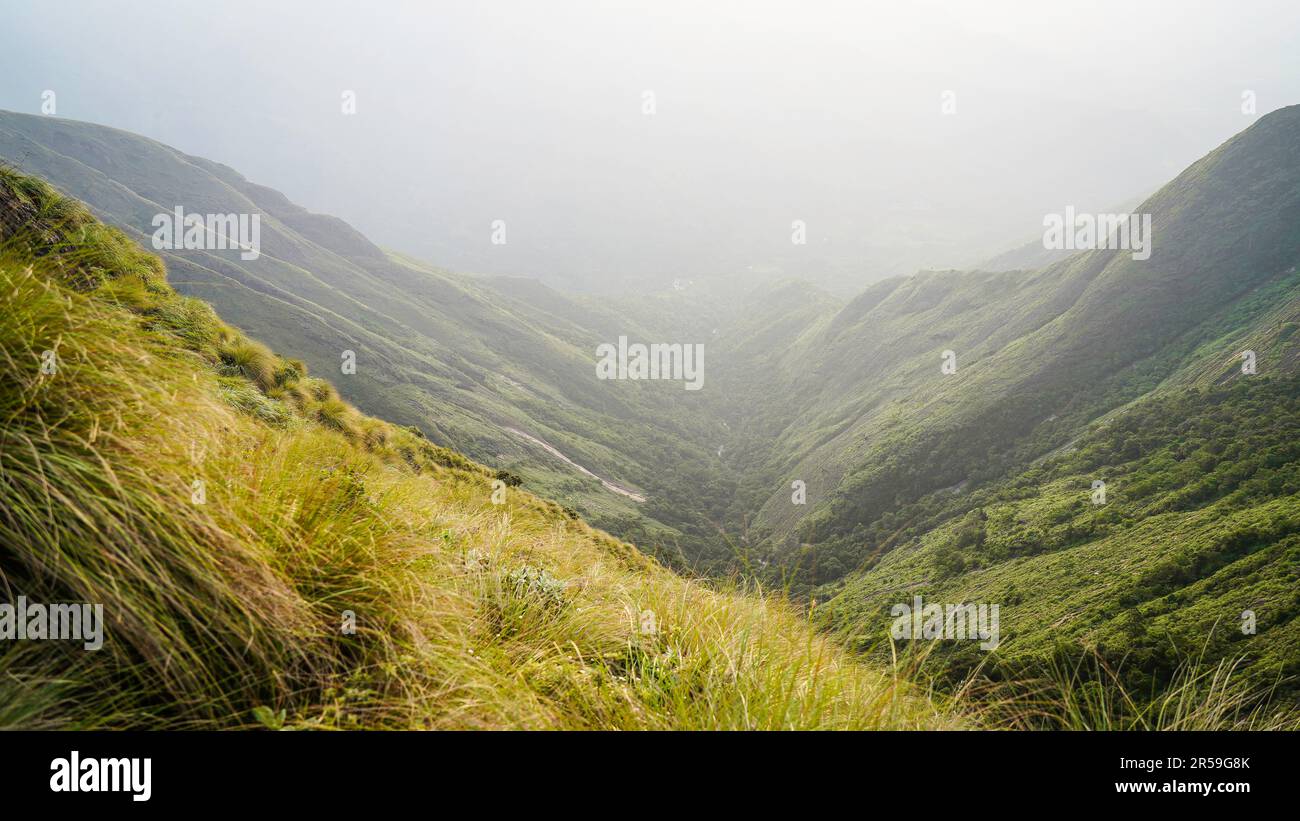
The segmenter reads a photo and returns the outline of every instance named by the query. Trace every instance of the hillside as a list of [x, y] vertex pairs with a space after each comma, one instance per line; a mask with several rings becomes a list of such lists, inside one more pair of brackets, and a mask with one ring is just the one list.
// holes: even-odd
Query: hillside
[[[1298, 371], [1300, 340], [1290, 333], [1300, 315], [1300, 106], [1276, 110], [1193, 165], [1138, 208], [1153, 215], [1156, 248], [1149, 260], [1134, 260], [1126, 250], [1085, 251], [1035, 271], [929, 272], [879, 283], [846, 304], [820, 310], [785, 347], [742, 346], [714, 357], [747, 365], [743, 424], [734, 453], [754, 444], [734, 470], [762, 478], [767, 490], [744, 505], [758, 510], [756, 534], [776, 561], [807, 545], [821, 554], [837, 554], [850, 571], [880, 546], [865, 541], [883, 520], [897, 520], [901, 508], [935, 493], [1011, 478], [1037, 459], [1074, 440], [1103, 415], [1165, 388], [1234, 379], [1244, 350], [1257, 352], [1260, 374], [1280, 376]], [[809, 505], [790, 505], [789, 479], [807, 481]], [[957, 372], [946, 376], [940, 369], [944, 350], [956, 354]]]
[[[938, 643], [928, 658], [958, 681], [978, 667], [994, 677], [1016, 679], [1032, 668], [1068, 667], [1085, 647], [1134, 693], [1159, 693], [1171, 686], [1186, 658], [1232, 665], [1259, 684], [1297, 700], [1300, 489], [1300, 339], [1300, 106], [1273, 113], [1198, 162], [1138, 208], [1153, 215], [1157, 250], [1144, 262], [1121, 251], [1085, 251], [1036, 271], [934, 272], [882, 283], [842, 307], [823, 310], [774, 362], [771, 384], [750, 388], [752, 396], [801, 397], [750, 421], [787, 445], [753, 457], [752, 472], [808, 477], [808, 507], [795, 507], [784, 489], [763, 500], [759, 529], [773, 557], [820, 602], [817, 618], [867, 653], [888, 659], [889, 609], [899, 602], [1000, 603], [1003, 615], [1002, 644], [987, 656], [970, 645]], [[942, 349], [957, 351], [959, 368], [947, 376], [938, 367]], [[1243, 371], [1244, 352], [1253, 353], [1254, 371]], [[1092, 499], [1096, 481], [1105, 483], [1102, 501]]]
[[[236, 250], [162, 249], [175, 289], [213, 304], [226, 321], [335, 380], [343, 396], [372, 415], [420, 428], [432, 441], [524, 478], [526, 485], [669, 561], [707, 567], [727, 560], [726, 551], [711, 553], [717, 534], [706, 522], [730, 486], [714, 472], [707, 444], [721, 437], [676, 384], [596, 381], [593, 366], [594, 347], [622, 336], [657, 340], [661, 331], [595, 300], [577, 301], [530, 280], [456, 275], [409, 258], [386, 253], [338, 218], [310, 213], [272, 189], [248, 181], [228, 167], [117, 129], [60, 119], [0, 112], [0, 159], [51, 182], [88, 205], [97, 216], [149, 247], [154, 217], [182, 206], [187, 213], [261, 214], [261, 255], [249, 261]], [[676, 468], [685, 464], [704, 471], [706, 492], [686, 492]], [[620, 494], [553, 454], [539, 440], [612, 485], [631, 491]], [[356, 353], [356, 373], [340, 373], [341, 354]]]
[[[940, 645], [929, 660], [960, 680], [976, 662], [994, 675], [1013, 679], [1054, 660], [1065, 665], [1081, 646], [1094, 649], [1135, 693], [1159, 692], [1168, 686], [1188, 657], [1210, 664], [1232, 662], [1261, 686], [1275, 687], [1300, 701], [1300, 459], [1300, 376], [1241, 379], [1229, 385], [1183, 388], [1140, 402], [1096, 425], [1075, 443], [1007, 481], [905, 508], [898, 518], [909, 524], [887, 534], [877, 527], [881, 542], [865, 572], [853, 575], [817, 613], [827, 626], [849, 633], [859, 649], [882, 656], [890, 605], [917, 596], [932, 602], [1001, 602], [1001, 644], [987, 659], [973, 658], [971, 649]], [[1097, 496], [1095, 481], [1104, 481], [1104, 494]]]
[[9, 592], [42, 602], [102, 603], [106, 622], [103, 648], [91, 652], [65, 642], [6, 642], [0, 652], [0, 724], [7, 727], [578, 728], [873, 728], [953, 726], [963, 720], [897, 679], [862, 665], [777, 600], [720, 591], [681, 578], [558, 506], [513, 487], [494, 505], [493, 472], [405, 428], [363, 415], [339, 399], [332, 385], [225, 324], [206, 304], [171, 290], [161, 261], [38, 180], [5, 170], [0, 173], [0, 416], [0, 561]]

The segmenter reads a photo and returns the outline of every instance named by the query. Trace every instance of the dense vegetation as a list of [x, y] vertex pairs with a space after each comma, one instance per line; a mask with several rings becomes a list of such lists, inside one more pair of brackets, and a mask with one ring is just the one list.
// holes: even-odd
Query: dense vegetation
[[1007, 678], [1076, 656], [1078, 646], [1090, 647], [1134, 693], [1159, 693], [1171, 684], [1188, 657], [1215, 664], [1232, 658], [1261, 687], [1275, 686], [1295, 697], [1300, 666], [1300, 403], [1300, 378], [1246, 377], [1227, 386], [1182, 389], [1133, 405], [1094, 427], [1075, 444], [1009, 480], [965, 494], [944, 494], [904, 509], [899, 516], [919, 523], [890, 533], [878, 525], [866, 570], [840, 589], [826, 588], [819, 595], [837, 594], [817, 612], [824, 622], [850, 634], [863, 650], [880, 649], [888, 633], [888, 607], [917, 595], [936, 602], [987, 602], [1001, 605], [1002, 643], [990, 659], [977, 660], [970, 646], [940, 645], [931, 656], [931, 665], [945, 665], [958, 681], [978, 662], [994, 677]]

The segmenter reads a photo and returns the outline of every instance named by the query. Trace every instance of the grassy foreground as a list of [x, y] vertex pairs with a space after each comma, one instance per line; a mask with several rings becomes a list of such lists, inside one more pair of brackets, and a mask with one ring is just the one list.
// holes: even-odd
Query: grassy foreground
[[177, 295], [167, 284], [161, 262], [38, 180], [0, 170], [0, 571], [5, 599], [104, 604], [105, 647], [89, 652], [76, 642], [7, 641], [0, 645], [0, 727], [204, 728], [253, 726], [321, 728], [922, 728], [960, 726], [966, 720], [902, 680], [856, 661], [831, 639], [815, 634], [795, 609], [767, 596], [723, 591], [679, 577], [555, 505], [510, 486], [494, 505], [494, 474], [412, 431], [366, 417], [340, 400], [333, 386], [223, 324], [204, 303]]

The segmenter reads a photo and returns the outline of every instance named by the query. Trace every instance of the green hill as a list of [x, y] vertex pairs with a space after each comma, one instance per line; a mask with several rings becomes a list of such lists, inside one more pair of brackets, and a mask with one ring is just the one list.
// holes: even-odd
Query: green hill
[[[900, 518], [908, 524], [882, 537], [866, 571], [822, 593], [838, 593], [817, 612], [825, 624], [850, 633], [862, 650], [882, 652], [892, 604], [921, 599], [946, 603], [985, 602], [1001, 604], [1001, 643], [990, 659], [980, 659], [970, 646], [939, 645], [930, 662], [946, 664], [958, 680], [979, 662], [994, 676], [1013, 679], [1054, 660], [1065, 663], [1081, 646], [1091, 648], [1137, 693], [1161, 692], [1189, 657], [1212, 665], [1231, 659], [1257, 681], [1295, 694], [1300, 663], [1300, 376], [1243, 379], [1230, 385], [1167, 391], [1100, 422], [1072, 445], [1007, 481], [905, 508]], [[1095, 481], [1104, 481], [1104, 494], [1096, 496]]]
[[[735, 470], [761, 479], [765, 491], [744, 504], [759, 509], [757, 529], [776, 560], [809, 544], [837, 557], [847, 572], [879, 547], [863, 541], [883, 520], [929, 494], [1010, 478], [1029, 464], [1081, 435], [1093, 421], [1133, 401], [1170, 387], [1235, 378], [1243, 350], [1256, 351], [1261, 376], [1296, 373], [1300, 342], [1292, 333], [1300, 314], [1300, 219], [1300, 106], [1272, 113], [1188, 169], [1138, 208], [1153, 215], [1155, 251], [1145, 262], [1121, 250], [1085, 251], [1036, 271], [923, 273], [880, 283], [846, 304], [825, 306], [780, 348], [744, 343], [714, 358], [738, 363], [746, 409], [735, 452], [751, 451]], [[788, 486], [792, 478], [808, 482], [809, 505], [792, 506]], [[777, 296], [768, 312], [754, 311], [755, 323], [771, 325], [785, 298]], [[942, 352], [956, 353], [957, 373], [941, 374]]]
[[[1296, 695], [1300, 498], [1300, 449], [1300, 338], [1300, 106], [1274, 112], [1194, 165], [1137, 209], [1154, 215], [1155, 252], [1144, 262], [1123, 251], [1086, 251], [1037, 271], [927, 273], [878, 285], [844, 306], [822, 311], [769, 368], [772, 383], [749, 388], [752, 396], [800, 396], [751, 420], [783, 446], [754, 454], [753, 473], [806, 478], [810, 505], [795, 507], [784, 487], [759, 500], [769, 552], [825, 603], [817, 616], [865, 650], [887, 658], [891, 607], [901, 602], [1000, 603], [1003, 615], [1002, 645], [987, 658], [972, 645], [939, 643], [930, 657], [959, 681], [977, 667], [995, 677], [1014, 678], [1077, 656], [1081, 647], [1095, 653], [1133, 693], [1157, 693], [1170, 686], [1186, 658], [1237, 664], [1255, 680]], [[940, 373], [942, 350], [957, 352], [957, 374]], [[1106, 503], [1092, 504], [1094, 481], [1106, 482]], [[1242, 371], [1246, 351], [1254, 353], [1255, 373]]]

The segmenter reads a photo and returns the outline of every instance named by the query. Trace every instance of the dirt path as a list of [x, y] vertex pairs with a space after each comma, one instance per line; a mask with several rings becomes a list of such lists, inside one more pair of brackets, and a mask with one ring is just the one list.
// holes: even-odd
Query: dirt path
[[550, 454], [584, 474], [596, 479], [608, 490], [630, 498], [637, 502], [646, 502], [645, 497], [631, 490], [603, 478], [570, 459], [557, 449], [548, 443], [529, 434], [514, 428], [506, 427], [504, 430], [536, 444]]

